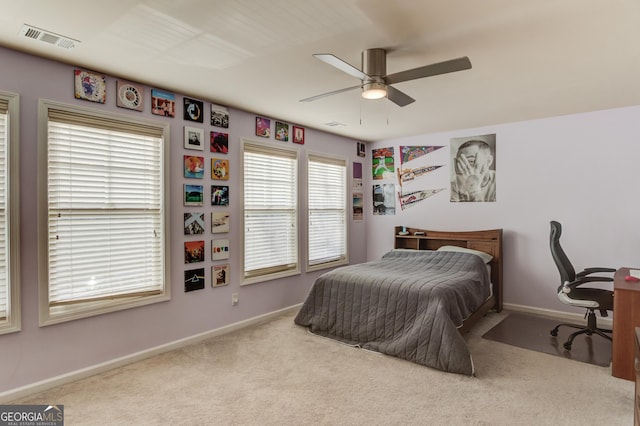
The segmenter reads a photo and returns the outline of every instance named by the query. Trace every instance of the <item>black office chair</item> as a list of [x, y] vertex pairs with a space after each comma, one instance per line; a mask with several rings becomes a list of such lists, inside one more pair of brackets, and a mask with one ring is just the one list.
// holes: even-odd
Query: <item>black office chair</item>
[[589, 287], [582, 287], [583, 284], [591, 282], [613, 282], [613, 277], [591, 276], [591, 274], [604, 272], [609, 273], [615, 272], [615, 269], [598, 267], [587, 268], [576, 274], [574, 268], [560, 245], [560, 238], [562, 230], [561, 224], [555, 221], [551, 221], [550, 244], [551, 254], [560, 274], [561, 284], [558, 288], [558, 297], [562, 303], [572, 306], [587, 308], [585, 316], [588, 320], [587, 325], [583, 326], [563, 323], [558, 325], [549, 332], [553, 336], [557, 336], [559, 327], [564, 326], [580, 329], [570, 335], [564, 345], [565, 349], [570, 350], [575, 337], [581, 334], [591, 335], [596, 334], [612, 341], [612, 336], [604, 333], [611, 333], [611, 330], [597, 328], [595, 310], [599, 310], [602, 317], [608, 317], [607, 311], [613, 311], [613, 291]]

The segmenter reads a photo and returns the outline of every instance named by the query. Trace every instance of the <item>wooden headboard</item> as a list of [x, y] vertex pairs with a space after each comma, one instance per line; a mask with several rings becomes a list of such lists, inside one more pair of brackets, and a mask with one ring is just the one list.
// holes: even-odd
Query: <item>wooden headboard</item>
[[491, 279], [493, 287], [493, 294], [495, 303], [493, 307], [497, 312], [501, 312], [503, 303], [502, 282], [503, 271], [502, 264], [502, 229], [457, 232], [437, 231], [406, 227], [407, 235], [399, 235], [403, 230], [403, 226], [396, 226], [394, 232], [394, 248], [422, 250], [435, 250], [447, 244], [486, 252], [494, 257], [490, 263], [491, 269]]

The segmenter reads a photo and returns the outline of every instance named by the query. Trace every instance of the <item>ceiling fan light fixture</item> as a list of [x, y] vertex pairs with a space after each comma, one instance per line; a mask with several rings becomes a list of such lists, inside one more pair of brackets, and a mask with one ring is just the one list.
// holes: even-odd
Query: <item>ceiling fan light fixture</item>
[[379, 99], [387, 96], [387, 93], [385, 84], [377, 82], [370, 83], [363, 84], [362, 97], [366, 99]]

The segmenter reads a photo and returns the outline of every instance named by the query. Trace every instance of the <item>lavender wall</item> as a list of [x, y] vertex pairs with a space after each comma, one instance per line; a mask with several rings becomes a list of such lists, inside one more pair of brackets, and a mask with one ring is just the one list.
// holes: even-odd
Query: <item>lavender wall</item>
[[[255, 115], [231, 109], [229, 134], [230, 194], [231, 231], [228, 235], [230, 242], [231, 285], [213, 289], [209, 285], [203, 290], [185, 293], [183, 271], [194, 267], [183, 264], [183, 242], [188, 239], [183, 234], [183, 212], [196, 210], [183, 207], [183, 155], [198, 153], [183, 149], [183, 126], [188, 123], [182, 120], [182, 96], [176, 93], [177, 117], [172, 119], [152, 115], [150, 111], [150, 87], [146, 88], [145, 109], [142, 113], [119, 108], [115, 106], [116, 78], [107, 76], [107, 104], [103, 105], [75, 99], [73, 95], [73, 71], [75, 67], [0, 48], [0, 90], [20, 94], [20, 238], [22, 331], [0, 336], [0, 393], [81, 369], [291, 306], [301, 302], [314, 279], [321, 271], [248, 286], [239, 286], [240, 224], [239, 138], [246, 137], [298, 148], [302, 164], [307, 150], [335, 154], [357, 162], [355, 141], [306, 128], [306, 142], [304, 146], [253, 137]], [[41, 328], [38, 324], [37, 241], [36, 224], [37, 202], [37, 99], [46, 99], [160, 121], [167, 120], [171, 125], [170, 175], [171, 223], [171, 301]], [[365, 221], [350, 223], [350, 259], [353, 264], [366, 260]], [[239, 305], [231, 306], [231, 293], [239, 292]], [[207, 260], [203, 265], [209, 280], [212, 262]], [[205, 232], [204, 239], [208, 248], [213, 235]], [[206, 123], [195, 127], [204, 127], [207, 135], [214, 128]], [[213, 182], [207, 175], [202, 183], [208, 188]], [[206, 225], [210, 225], [209, 210], [205, 203]], [[214, 155], [206, 149], [203, 154], [206, 161]], [[269, 110], [259, 114], [269, 118]], [[301, 196], [307, 196], [301, 184]], [[273, 131], [276, 117], [271, 117]], [[210, 107], [205, 99], [205, 112]], [[208, 161], [206, 171], [211, 172]]]
[[[397, 162], [399, 146], [424, 145], [442, 145], [446, 147], [404, 166], [445, 164], [442, 168], [420, 178], [404, 187], [407, 191], [442, 188], [446, 190], [392, 216], [371, 216], [372, 206], [368, 205], [368, 259], [377, 259], [393, 245], [393, 225], [399, 225], [438, 230], [470, 230], [496, 228], [504, 228], [504, 300], [506, 304], [583, 314], [581, 310], [567, 308], [558, 301], [555, 293], [560, 280], [549, 252], [549, 221], [553, 219], [563, 223], [562, 244], [577, 270], [588, 266], [640, 266], [640, 227], [639, 218], [640, 200], [638, 188], [640, 164], [640, 106], [470, 129], [377, 142], [369, 148], [395, 147]], [[497, 157], [497, 201], [493, 203], [450, 203], [449, 198], [449, 139], [496, 133]], [[371, 192], [372, 181], [369, 175], [367, 193]]]

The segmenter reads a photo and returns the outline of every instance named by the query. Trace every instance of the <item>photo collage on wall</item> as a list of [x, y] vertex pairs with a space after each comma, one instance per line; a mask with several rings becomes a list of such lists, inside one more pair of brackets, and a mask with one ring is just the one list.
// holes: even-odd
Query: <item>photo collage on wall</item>
[[302, 127], [294, 125], [292, 126], [285, 122], [274, 120], [274, 130], [272, 133], [272, 121], [270, 118], [259, 116], [255, 116], [255, 135], [264, 138], [271, 138], [271, 135], [274, 134], [274, 140], [282, 142], [288, 142], [290, 141], [297, 144], [304, 144], [305, 138], [305, 129]]
[[[185, 265], [213, 262], [208, 273], [207, 268], [190, 269], [185, 271], [185, 292], [204, 289], [207, 282], [214, 288], [230, 284], [231, 276], [229, 263], [230, 249], [229, 238], [217, 238], [230, 231], [230, 212], [224, 208], [229, 207], [229, 186], [219, 183], [229, 180], [231, 171], [229, 159], [225, 156], [229, 153], [229, 109], [223, 106], [211, 104], [209, 124], [214, 128], [209, 129], [194, 123], [204, 123], [204, 112], [207, 108], [204, 102], [188, 98], [183, 98], [183, 119], [189, 123], [184, 125], [184, 151], [202, 151], [183, 154], [184, 166], [184, 207], [199, 207], [201, 210], [185, 212], [185, 235], [190, 239], [184, 242], [185, 250]], [[207, 185], [203, 183], [208, 163], [210, 167], [209, 179], [211, 183]], [[210, 201], [205, 202], [205, 192], [210, 189]], [[215, 234], [215, 238], [203, 239], [206, 233]], [[206, 225], [206, 220], [210, 220], [210, 227]]]
[[374, 181], [380, 181], [380, 183], [373, 185], [373, 215], [395, 215], [395, 183], [384, 183], [381, 181], [387, 181], [395, 178], [394, 159], [394, 147], [372, 149], [372, 176]]
[[[177, 109], [182, 105], [182, 121], [181, 125], [184, 150], [180, 158], [184, 180], [183, 187], [184, 223], [184, 292], [204, 289], [209, 282], [212, 288], [230, 284], [231, 273], [229, 263], [230, 245], [228, 236], [223, 235], [230, 232], [230, 215], [228, 209], [230, 197], [229, 186], [224, 183], [230, 179], [231, 167], [227, 156], [229, 152], [229, 108], [221, 105], [208, 104], [201, 100], [184, 96], [180, 102], [174, 93], [152, 87], [149, 93], [142, 84], [118, 79], [114, 82], [116, 106], [127, 109], [173, 119], [180, 113]], [[101, 104], [107, 103], [109, 89], [105, 75], [87, 70], [74, 69], [74, 98]], [[276, 139], [285, 142], [289, 140], [289, 125], [278, 121], [276, 125]], [[271, 137], [270, 119], [256, 120], [256, 132], [260, 131], [263, 137]], [[210, 185], [204, 184], [206, 165], [210, 164]], [[212, 261], [209, 277], [203, 264]], [[207, 239], [204, 235], [210, 232], [215, 238]], [[210, 203], [205, 201], [209, 189]], [[208, 219], [211, 224], [209, 228], [206, 223]], [[207, 256], [207, 245], [211, 254]]]
[[[446, 147], [445, 145], [426, 145], [404, 146], [400, 145], [399, 150], [399, 167], [395, 169], [394, 147], [372, 149], [372, 179], [381, 182], [373, 184], [373, 215], [389, 215], [395, 214], [396, 199], [401, 211], [409, 208], [437, 194], [444, 192], [447, 188], [433, 183], [438, 171], [445, 170], [445, 162], [432, 160], [443, 158], [438, 154], [432, 154]], [[451, 163], [449, 181], [451, 202], [496, 202], [496, 134], [486, 134], [482, 135], [450, 138], [449, 158]], [[354, 190], [354, 217], [355, 219], [356, 194]], [[425, 188], [425, 182], [433, 182]], [[358, 144], [358, 155], [362, 148]]]

